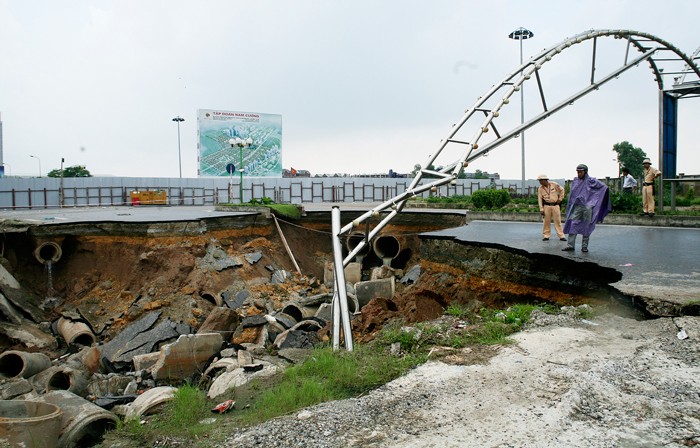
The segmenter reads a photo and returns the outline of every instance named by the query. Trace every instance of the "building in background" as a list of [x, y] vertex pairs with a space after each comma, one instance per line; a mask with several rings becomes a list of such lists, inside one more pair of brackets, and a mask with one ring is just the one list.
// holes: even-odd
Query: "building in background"
[[[199, 177], [224, 176], [232, 175], [226, 169], [227, 165], [234, 164], [236, 173], [242, 168], [244, 177], [282, 177], [282, 116], [276, 114], [200, 109], [197, 114], [198, 128], [198, 173]], [[231, 138], [251, 139], [253, 143], [242, 148], [230, 145]]]

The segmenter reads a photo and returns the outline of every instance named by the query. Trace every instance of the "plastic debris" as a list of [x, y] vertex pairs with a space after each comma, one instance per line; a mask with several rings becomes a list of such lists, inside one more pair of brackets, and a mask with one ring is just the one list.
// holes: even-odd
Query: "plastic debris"
[[232, 409], [235, 404], [235, 401], [231, 400], [227, 400], [223, 402], [212, 408], [212, 412], [214, 413], [218, 413], [222, 414], [227, 412]]
[[622, 264], [618, 266], [626, 267], [635, 266], [635, 264], [629, 263], [625, 263], [627, 264]]
[[677, 334], [677, 336], [679, 340], [683, 340], [688, 338], [688, 336], [684, 329], [681, 329]]

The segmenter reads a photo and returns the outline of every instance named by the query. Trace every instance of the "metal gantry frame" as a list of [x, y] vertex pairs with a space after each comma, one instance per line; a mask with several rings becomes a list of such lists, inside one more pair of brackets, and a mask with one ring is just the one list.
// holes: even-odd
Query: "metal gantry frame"
[[[342, 323], [345, 347], [349, 352], [353, 349], [350, 319], [347, 302], [344, 269], [383, 229], [403, 208], [408, 199], [429, 190], [435, 191], [440, 186], [455, 182], [464, 168], [471, 162], [483, 156], [512, 138], [567, 106], [573, 105], [575, 101], [644, 61], [648, 63], [660, 90], [670, 89], [671, 85], [667, 81], [670, 75], [675, 83], [700, 83], [700, 70], [695, 62], [697, 52], [690, 58], [669, 42], [648, 33], [622, 29], [616, 30], [591, 30], [578, 34], [542, 51], [518, 67], [476, 101], [453, 126], [418, 172], [411, 183], [405, 191], [366, 212], [342, 227], [339, 207], [334, 207], [332, 214], [332, 232], [334, 259], [335, 287], [333, 302], [333, 348], [337, 350], [340, 345], [340, 327]], [[587, 41], [592, 41], [590, 83], [552, 106], [548, 106], [540, 73], [543, 66], [571, 47]], [[541, 112], [505, 133], [499, 133], [495, 123], [503, 108], [508, 105], [513, 94], [521, 89], [524, 83], [535, 79], [542, 104]], [[596, 61], [599, 38], [626, 39], [622, 65], [606, 74], [596, 76]], [[388, 212], [360, 242], [343, 259], [341, 237], [371, 218], [379, 218], [381, 212]], [[461, 148], [461, 156], [445, 166], [435, 169], [429, 169], [448, 146]], [[470, 140], [461, 140], [455, 137], [468, 122], [477, 124], [476, 130]], [[480, 140], [489, 130], [493, 130], [494, 139], [480, 146]], [[420, 183], [426, 173], [434, 177], [425, 183]], [[674, 69], [679, 64], [684, 64], [682, 68]], [[638, 54], [629, 54], [635, 49]]]

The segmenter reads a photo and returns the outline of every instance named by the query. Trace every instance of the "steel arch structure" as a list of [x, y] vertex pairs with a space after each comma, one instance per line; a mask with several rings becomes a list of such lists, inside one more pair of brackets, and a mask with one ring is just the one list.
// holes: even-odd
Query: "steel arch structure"
[[[339, 347], [339, 325], [342, 320], [346, 349], [352, 350], [349, 319], [345, 288], [344, 267], [362, 251], [402, 209], [409, 198], [421, 193], [455, 181], [467, 165], [555, 113], [573, 104], [577, 100], [644, 61], [648, 64], [660, 92], [678, 98], [700, 95], [700, 69], [696, 63], [698, 49], [691, 58], [670, 43], [649, 33], [630, 30], [612, 29], [586, 31], [568, 38], [540, 52], [514, 70], [477, 100], [452, 127], [403, 193], [377, 206], [341, 228], [339, 208], [335, 207], [332, 221], [334, 245], [335, 283], [333, 337], [334, 349]], [[590, 75], [585, 84], [552, 104], [548, 104], [548, 91], [542, 77], [543, 69], [573, 47], [579, 46], [584, 43], [591, 43], [590, 62]], [[542, 108], [537, 114], [505, 132], [500, 132], [497, 126], [514, 93], [519, 91], [528, 82], [536, 85]], [[381, 212], [388, 212], [353, 250], [343, 259], [341, 251], [340, 237], [371, 218], [379, 218]], [[621, 66], [611, 68], [604, 74], [596, 73], [600, 68], [597, 60], [599, 42], [608, 42], [609, 38], [619, 41]], [[447, 156], [449, 162], [436, 169], [430, 169], [441, 156]], [[426, 183], [420, 183], [426, 175], [432, 176]], [[489, 130], [495, 136], [488, 139]], [[451, 153], [459, 156], [450, 158]]]

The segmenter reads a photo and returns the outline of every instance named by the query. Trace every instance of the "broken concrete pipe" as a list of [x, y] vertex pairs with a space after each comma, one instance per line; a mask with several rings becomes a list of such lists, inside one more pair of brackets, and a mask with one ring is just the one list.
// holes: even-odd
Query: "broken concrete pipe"
[[61, 426], [62, 411], [58, 406], [46, 403], [22, 400], [0, 400], [0, 446], [17, 447], [50, 448], [57, 448]]
[[[352, 232], [347, 236], [346, 243], [346, 248], [351, 252], [362, 242], [366, 239], [366, 234], [363, 232]], [[361, 263], [364, 257], [370, 253], [371, 246], [368, 242], [355, 256], [356, 261]]]
[[304, 306], [297, 302], [293, 301], [285, 304], [281, 312], [287, 315], [292, 317], [297, 323], [303, 320], [314, 316], [318, 310], [318, 306], [313, 307], [311, 306]]
[[60, 390], [47, 393], [37, 398], [36, 401], [59, 407], [62, 411], [60, 436], [58, 440], [58, 447], [89, 447], [100, 443], [106, 431], [115, 427], [118, 419], [114, 414], [69, 391]]
[[55, 242], [51, 241], [52, 242], [45, 242], [36, 247], [34, 251], [34, 256], [37, 261], [42, 264], [46, 264], [50, 262], [55, 263], [59, 261], [62, 255], [62, 250], [59, 244]]
[[31, 353], [20, 351], [15, 351], [11, 350], [5, 352], [0, 355], [0, 377], [11, 378], [19, 377], [24, 378], [28, 378], [38, 373], [51, 367], [51, 361], [49, 357], [41, 353]]
[[139, 396], [131, 403], [127, 405], [126, 416], [128, 418], [140, 417], [145, 415], [149, 415], [156, 412], [161, 408], [163, 404], [174, 399], [177, 390], [175, 387], [167, 386], [160, 386], [149, 389]]
[[60, 317], [56, 325], [56, 328], [58, 332], [68, 344], [74, 344], [86, 346], [90, 346], [96, 342], [96, 339], [90, 328], [84, 322], [70, 320], [64, 317]]
[[66, 390], [81, 396], [86, 391], [88, 383], [88, 379], [85, 373], [80, 370], [62, 366], [52, 366], [30, 378], [30, 381], [38, 393], [41, 393], [60, 390]]
[[397, 257], [401, 250], [401, 245], [398, 239], [392, 235], [384, 235], [382, 236], [378, 236], [373, 242], [373, 249], [376, 255], [382, 260], [383, 264], [387, 266], [391, 264], [391, 260]]
[[223, 307], [224, 305], [224, 301], [220, 294], [213, 294], [209, 292], [203, 292], [199, 294], [201, 298], [209, 302], [217, 307]]

